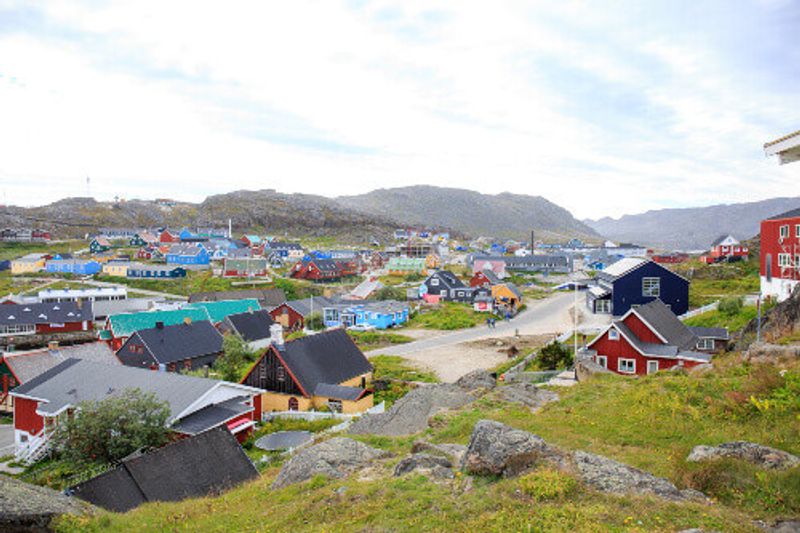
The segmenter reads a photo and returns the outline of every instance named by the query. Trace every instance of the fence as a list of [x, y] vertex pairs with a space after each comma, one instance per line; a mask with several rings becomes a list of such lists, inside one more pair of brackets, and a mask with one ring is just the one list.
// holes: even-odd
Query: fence
[[716, 301], [696, 309], [688, 311], [688, 312], [681, 315], [678, 318], [682, 320], [688, 319], [706, 312], [714, 310], [718, 307], [720, 301]]
[[348, 414], [332, 412], [310, 411], [275, 411], [262, 413], [262, 421], [268, 421], [277, 418], [299, 419], [301, 420], [312, 421], [324, 419], [336, 419], [345, 421], [349, 421], [355, 418], [362, 416], [362, 414], [377, 414], [385, 412], [385, 402], [381, 402], [380, 404], [376, 405], [362, 413], [352, 414]]

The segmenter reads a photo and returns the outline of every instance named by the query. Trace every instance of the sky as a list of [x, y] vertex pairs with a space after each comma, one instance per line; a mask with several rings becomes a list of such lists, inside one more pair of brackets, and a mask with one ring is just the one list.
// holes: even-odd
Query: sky
[[800, 2], [794, 0], [616, 1], [375, 1], [205, 2], [201, 1], [47, 2], [0, 0], [0, 204], [41, 205], [64, 197], [90, 195], [102, 200], [167, 197], [198, 202], [208, 195], [243, 189], [271, 189], [333, 196], [362, 193], [373, 189], [423, 184], [543, 196], [583, 219], [637, 213], [659, 208], [709, 205], [800, 195], [800, 164], [782, 166], [763, 155], [763, 143], [800, 128]]

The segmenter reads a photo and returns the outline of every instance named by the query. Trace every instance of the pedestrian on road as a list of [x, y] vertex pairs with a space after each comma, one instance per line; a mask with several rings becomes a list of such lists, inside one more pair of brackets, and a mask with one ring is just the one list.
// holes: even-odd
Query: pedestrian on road
[[511, 317], [511, 315], [509, 311], [506, 311], [505, 316], [506, 321], [510, 321]]
[[491, 329], [492, 326], [491, 321], [492, 319], [489, 317], [487, 317], [486, 322], [488, 328]]

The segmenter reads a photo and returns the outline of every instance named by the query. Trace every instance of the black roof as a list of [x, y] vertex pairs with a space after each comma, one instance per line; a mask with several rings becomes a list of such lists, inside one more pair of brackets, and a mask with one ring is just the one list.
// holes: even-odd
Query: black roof
[[456, 289], [465, 287], [465, 284], [452, 272], [448, 270], [439, 270], [430, 275], [429, 279], [435, 277], [439, 279], [449, 288]]
[[114, 469], [71, 488], [70, 492], [79, 498], [111, 511], [124, 512], [150, 501], [179, 501], [193, 497], [200, 497], [221, 492], [243, 482], [258, 478], [258, 472], [235, 439], [225, 427], [219, 427], [195, 436], [181, 440], [149, 453], [125, 460]]
[[93, 320], [92, 306], [88, 304], [81, 304], [74, 302], [52, 302], [50, 303], [8, 304], [0, 305], [0, 325], [24, 325], [80, 322]]
[[341, 400], [348, 400], [353, 401], [357, 400], [365, 393], [365, 389], [358, 387], [344, 386], [326, 383], [319, 383], [313, 391], [314, 396], [326, 397]]
[[240, 415], [255, 410], [252, 406], [247, 405], [243, 402], [249, 398], [241, 396], [216, 404], [209, 405], [187, 416], [174, 425], [173, 429], [182, 433], [190, 435], [195, 435], [201, 433], [217, 426]]
[[245, 341], [250, 342], [263, 339], [270, 337], [270, 327], [274, 322], [267, 310], [262, 309], [257, 311], [233, 314], [226, 317], [226, 321]]
[[297, 339], [286, 343], [280, 351], [281, 357], [307, 394], [313, 394], [319, 384], [339, 384], [354, 377], [372, 371], [373, 367], [366, 357], [343, 329], [336, 329]]
[[315, 265], [319, 270], [324, 271], [333, 272], [337, 272], [341, 270], [341, 266], [339, 261], [332, 259], [321, 259], [313, 258], [309, 260], [303, 262], [308, 264], [310, 263]]
[[668, 344], [678, 347], [681, 350], [691, 350], [695, 348], [698, 340], [694, 333], [684, 324], [680, 320], [661, 300], [657, 299], [632, 310], [637, 314], [658, 332], [661, 336], [665, 338]]
[[158, 363], [170, 363], [218, 353], [222, 351], [223, 337], [215, 327], [208, 321], [199, 321], [146, 329], [137, 331], [125, 344], [120, 351], [124, 350], [132, 343], [137, 342], [137, 336]]
[[800, 217], [800, 207], [771, 217], [766, 220], [778, 220], [788, 218]]

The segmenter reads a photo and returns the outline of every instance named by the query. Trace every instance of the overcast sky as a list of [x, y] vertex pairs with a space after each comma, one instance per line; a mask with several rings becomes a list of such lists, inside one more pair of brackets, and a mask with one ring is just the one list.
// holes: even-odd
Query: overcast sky
[[363, 1], [207, 2], [192, 1], [49, 3], [0, 1], [0, 202], [34, 206], [66, 196], [86, 196], [86, 175], [91, 177], [91, 194], [99, 199], [172, 197], [189, 201], [237, 189], [272, 189], [328, 195], [355, 194], [376, 188], [420, 184], [461, 187], [492, 193], [505, 191], [543, 196], [571, 210], [579, 218], [618, 216], [660, 207], [695, 206], [800, 194], [800, 164], [782, 166], [763, 155], [762, 143], [800, 128], [800, 2], [771, 0], [580, 2]]

